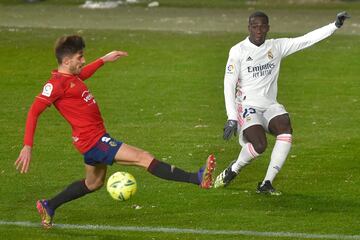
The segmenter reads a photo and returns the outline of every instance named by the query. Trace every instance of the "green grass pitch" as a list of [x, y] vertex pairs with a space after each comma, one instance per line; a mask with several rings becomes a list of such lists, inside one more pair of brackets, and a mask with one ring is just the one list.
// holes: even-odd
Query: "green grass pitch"
[[[164, 181], [152, 176], [142, 169], [115, 165], [108, 170], [108, 176], [115, 171], [128, 171], [134, 175], [139, 186], [135, 196], [127, 202], [115, 202], [104, 189], [58, 208], [54, 223], [81, 226], [85, 225], [149, 227], [222, 231], [251, 230], [249, 235], [177, 232], [97, 230], [56, 228], [46, 231], [41, 228], [35, 204], [37, 199], [51, 197], [72, 182], [84, 176], [82, 156], [71, 145], [71, 129], [52, 106], [39, 119], [29, 174], [22, 175], [15, 171], [14, 164], [22, 145], [25, 120], [29, 106], [56, 65], [52, 50], [55, 39], [59, 36], [80, 31], [75, 25], [68, 28], [20, 27], [21, 16], [14, 17], [15, 26], [0, 25], [0, 122], [2, 126], [0, 150], [1, 154], [0, 177], [0, 239], [257, 239], [315, 239], [315, 234], [324, 239], [331, 235], [346, 239], [360, 239], [360, 161], [359, 94], [360, 84], [358, 67], [360, 63], [359, 35], [337, 33], [317, 45], [288, 57], [283, 61], [279, 82], [279, 102], [285, 105], [291, 115], [294, 132], [293, 147], [286, 163], [274, 183], [284, 194], [280, 196], [261, 196], [255, 193], [256, 183], [264, 178], [274, 140], [269, 136], [269, 149], [242, 172], [236, 180], [225, 189], [200, 190], [197, 186]], [[222, 127], [226, 120], [223, 96], [223, 74], [229, 48], [246, 36], [246, 32], [233, 33], [220, 31], [191, 33], [164, 31], [106, 29], [91, 29], [91, 20], [87, 29], [80, 29], [87, 43], [86, 58], [88, 62], [114, 49], [127, 50], [130, 56], [115, 63], [109, 63], [99, 70], [87, 83], [99, 104], [109, 133], [116, 138], [149, 151], [158, 158], [187, 170], [197, 171], [211, 152], [217, 156], [217, 174], [239, 153], [239, 146], [236, 139], [226, 142], [222, 140]], [[12, 7], [36, 12], [37, 7], [52, 8], [51, 2], [28, 6], [21, 3]], [[263, 232], [305, 233], [304, 236], [291, 235], [285, 236], [255, 235]], [[271, 37], [296, 36], [290, 27], [287, 33], [270, 33]], [[17, 222], [39, 223], [30, 227], [3, 224]], [[97, 13], [81, 10], [84, 19]], [[5, 5], [0, 4], [0, 15], [5, 15]], [[142, 209], [134, 209], [135, 204]], [[44, 21], [53, 21], [47, 17]]]

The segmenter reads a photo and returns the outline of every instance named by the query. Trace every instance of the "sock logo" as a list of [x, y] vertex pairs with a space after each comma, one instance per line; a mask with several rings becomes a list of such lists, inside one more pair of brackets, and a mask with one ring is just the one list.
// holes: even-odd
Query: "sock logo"
[[272, 167], [278, 171], [280, 171], [280, 167], [276, 165], [277, 166]]

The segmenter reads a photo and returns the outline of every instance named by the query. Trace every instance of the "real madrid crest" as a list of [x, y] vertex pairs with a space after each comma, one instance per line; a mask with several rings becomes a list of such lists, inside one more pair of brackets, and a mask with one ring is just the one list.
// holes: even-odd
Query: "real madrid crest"
[[270, 60], [274, 58], [273, 54], [272, 53], [270, 49], [267, 54], [269, 59], [270, 59]]

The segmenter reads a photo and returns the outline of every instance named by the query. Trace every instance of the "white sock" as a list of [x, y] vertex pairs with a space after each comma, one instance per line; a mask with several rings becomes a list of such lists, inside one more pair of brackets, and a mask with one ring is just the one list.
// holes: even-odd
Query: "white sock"
[[255, 150], [252, 144], [251, 143], [247, 143], [241, 150], [237, 160], [236, 161], [232, 166], [231, 168], [233, 172], [239, 173], [240, 169], [250, 163], [252, 159], [253, 159], [260, 155], [255, 151]]
[[271, 156], [271, 160], [265, 177], [263, 181], [263, 185], [267, 179], [268, 180], [272, 183], [274, 179], [282, 167], [287, 157], [291, 147], [292, 139], [292, 135], [290, 134], [281, 134], [277, 136], [274, 148], [273, 149]]

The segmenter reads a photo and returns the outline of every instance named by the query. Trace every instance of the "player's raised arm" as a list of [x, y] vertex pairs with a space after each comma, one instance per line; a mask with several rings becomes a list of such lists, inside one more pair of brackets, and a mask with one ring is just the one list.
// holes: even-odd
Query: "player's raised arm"
[[312, 31], [302, 36], [294, 38], [284, 38], [275, 40], [275, 42], [281, 51], [283, 58], [291, 54], [311, 46], [316, 43], [332, 35], [337, 29], [341, 27], [346, 19], [351, 17], [346, 12], [342, 12], [337, 14], [335, 22], [333, 22], [327, 25]]
[[113, 62], [124, 56], [128, 56], [127, 52], [121, 51], [113, 51], [111, 52], [83, 67], [79, 75], [79, 77], [83, 80], [85, 80], [91, 77], [97, 70], [99, 68], [105, 63], [108, 62]]
[[100, 58], [102, 59], [104, 63], [107, 62], [113, 62], [117, 60], [122, 57], [128, 56], [128, 53], [124, 51], [120, 51], [117, 50], [113, 51], [107, 54]]

